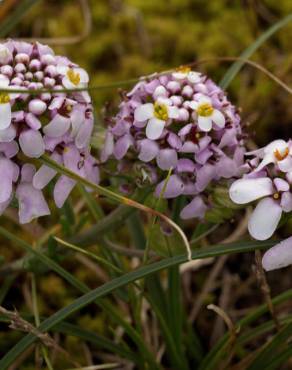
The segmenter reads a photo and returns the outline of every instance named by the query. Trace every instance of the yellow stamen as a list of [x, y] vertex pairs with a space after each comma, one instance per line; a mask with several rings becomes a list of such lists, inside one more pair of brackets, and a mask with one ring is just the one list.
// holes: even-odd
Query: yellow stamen
[[65, 147], [63, 151], [63, 153], [68, 153], [70, 149], [69, 147]]
[[289, 148], [287, 148], [289, 147], [285, 148], [285, 150], [281, 152], [277, 149], [274, 151], [274, 154], [277, 160], [280, 161], [284, 160], [289, 154]]
[[169, 120], [168, 119], [168, 115], [167, 106], [164, 104], [160, 104], [156, 102], [154, 105], [154, 116], [159, 119], [165, 121]]
[[191, 68], [187, 66], [181, 66], [177, 68], [176, 67], [176, 72], [188, 74], [191, 70]]
[[195, 136], [196, 139], [200, 139], [201, 138], [201, 134], [200, 133], [196, 133]]
[[214, 110], [214, 109], [211, 104], [207, 103], [203, 103], [198, 106], [197, 111], [198, 115], [203, 117], [207, 117], [211, 116]]
[[67, 105], [66, 108], [66, 109], [69, 114], [72, 110], [72, 106], [71, 105]]
[[10, 98], [8, 94], [3, 92], [4, 93], [0, 93], [0, 104], [5, 104], [10, 102]]
[[72, 69], [69, 69], [67, 73], [67, 77], [69, 78], [70, 82], [77, 86], [80, 82], [80, 74], [76, 72]]
[[275, 193], [273, 196], [274, 199], [277, 200], [280, 198], [280, 194], [279, 193]]

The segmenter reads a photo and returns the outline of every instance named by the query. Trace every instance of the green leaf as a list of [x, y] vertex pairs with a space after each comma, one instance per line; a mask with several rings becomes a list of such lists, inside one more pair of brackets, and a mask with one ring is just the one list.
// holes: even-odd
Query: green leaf
[[[58, 311], [50, 317], [42, 322], [38, 329], [42, 332], [46, 332], [61, 322], [74, 313], [91, 303], [111, 293], [118, 288], [125, 286], [138, 280], [157, 272], [188, 261], [186, 255], [172, 257], [147, 265], [143, 266], [120, 277], [114, 279], [97, 288], [90, 291], [77, 299], [70, 304]], [[192, 259], [196, 259], [212, 257], [227, 254], [253, 251], [257, 249], [263, 249], [271, 246], [275, 243], [268, 240], [264, 242], [246, 242], [234, 243], [226, 245], [219, 245], [215, 246], [192, 252]], [[14, 362], [17, 357], [27, 349], [31, 345], [38, 339], [31, 332], [23, 338], [8, 352], [4, 356], [0, 361], [0, 369], [5, 370]], [[6, 229], [0, 228], [2, 234], [11, 237]], [[265, 312], [265, 306], [260, 309]], [[61, 267], [57, 266], [58, 270]], [[289, 293], [292, 295], [292, 291]]]
[[[270, 37], [279, 30], [288, 24], [292, 19], [292, 14], [287, 15], [287, 16], [276, 23], [261, 35], [261, 36], [257, 38], [255, 42], [248, 47], [240, 56], [241, 59], [249, 59], [254, 52]], [[240, 70], [245, 63], [245, 60], [239, 60], [232, 64], [232, 65], [228, 70], [222, 79], [219, 84], [223, 88], [221, 89], [226, 89]]]

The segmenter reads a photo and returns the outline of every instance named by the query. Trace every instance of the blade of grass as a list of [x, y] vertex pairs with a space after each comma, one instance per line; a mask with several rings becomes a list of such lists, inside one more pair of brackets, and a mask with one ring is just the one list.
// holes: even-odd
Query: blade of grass
[[286, 342], [292, 335], [292, 323], [290, 323], [274, 336], [272, 340], [266, 345], [265, 345], [263, 349], [256, 357], [253, 361], [252, 364], [245, 370], [252, 370], [265, 369], [267, 365], [269, 365], [270, 361], [272, 361], [279, 348], [285, 349], [287, 343]]
[[[279, 30], [285, 26], [292, 21], [292, 13], [291, 13], [276, 23], [256, 39], [254, 43], [249, 46], [240, 56], [240, 58], [245, 59], [249, 59], [254, 52], [270, 37]], [[222, 79], [219, 84], [223, 89], [226, 89], [245, 63], [244, 60], [239, 60], [234, 63], [228, 70]]]
[[8, 17], [3, 21], [1, 22], [0, 33], [0, 38], [3, 38], [9, 34], [33, 6], [41, 0], [22, 0], [9, 17]]
[[[151, 264], [143, 266], [120, 277], [114, 279], [97, 288], [92, 290], [78, 298], [70, 304], [56, 312], [47, 319], [42, 322], [38, 329], [42, 332], [46, 332], [64, 320], [69, 316], [91, 303], [111, 293], [118, 288], [125, 286], [152, 274], [175, 265], [181, 264], [188, 261], [186, 255], [173, 256]], [[191, 254], [193, 259], [213, 257], [225, 254], [253, 251], [257, 249], [263, 249], [272, 246], [275, 242], [268, 241], [264, 242], [246, 242], [234, 243], [227, 245], [220, 245], [213, 247], [206, 248], [202, 250], [195, 251]], [[16, 358], [32, 344], [38, 339], [31, 333], [23, 338], [12, 348], [4, 355], [0, 361], [0, 370], [6, 370]], [[0, 227], [0, 232], [10, 238], [10, 233], [4, 228]], [[265, 312], [266, 307], [262, 305], [261, 310]], [[292, 297], [292, 289], [289, 296]], [[58, 270], [60, 268], [57, 264]]]
[[[33, 248], [27, 243], [21, 239], [12, 234], [4, 228], [0, 227], [0, 233], [7, 238], [23, 248], [23, 249], [37, 257], [40, 261], [46, 265], [61, 276], [73, 286], [78, 290], [84, 293], [89, 293], [90, 289], [83, 283], [55, 262], [45, 255], [39, 252]], [[140, 336], [129, 323], [128, 323], [121, 317], [120, 312], [113, 307], [110, 303], [104, 300], [98, 300], [97, 298], [92, 301], [98, 305], [106, 312], [119, 324], [124, 328], [127, 333], [137, 345], [140, 350], [140, 355], [148, 361], [154, 369], [159, 369], [159, 366], [157, 366], [153, 357], [151, 353], [145, 345], [142, 338]], [[38, 329], [41, 330], [42, 323]], [[0, 368], [2, 370], [1, 365]]]
[[[203, 360], [198, 370], [210, 370], [217, 369], [220, 361], [228, 343], [229, 338], [229, 334], [227, 333], [220, 339]], [[241, 328], [241, 330], [245, 327], [251, 324], [268, 311], [268, 308], [266, 304], [263, 304], [249, 314], [238, 322], [237, 326]], [[290, 299], [292, 299], [292, 289], [291, 289], [283, 293], [272, 299], [273, 305], [277, 305]]]

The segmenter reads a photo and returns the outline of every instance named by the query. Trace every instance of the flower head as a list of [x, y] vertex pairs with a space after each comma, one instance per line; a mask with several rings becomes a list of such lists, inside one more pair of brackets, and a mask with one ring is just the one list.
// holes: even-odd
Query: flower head
[[260, 200], [250, 218], [248, 227], [250, 233], [255, 239], [262, 240], [270, 238], [277, 228], [283, 212], [290, 213], [292, 210], [291, 174], [287, 171], [291, 171], [289, 163], [292, 159], [289, 147], [291, 145], [282, 140], [276, 140], [264, 148], [247, 154], [248, 155], [254, 154], [253, 161], [255, 165], [249, 174], [240, 179], [235, 181], [231, 186], [229, 191], [230, 197], [236, 204], [247, 204], [256, 200]]
[[[101, 154], [101, 159], [105, 167], [107, 160], [112, 164], [112, 159], [116, 160], [118, 171], [127, 163], [127, 168], [135, 167], [139, 163], [146, 164], [152, 171], [151, 181], [155, 181], [156, 186], [155, 195], [160, 196], [164, 188], [163, 198], [172, 199], [184, 194], [190, 201], [182, 211], [181, 217], [185, 219], [194, 217], [203, 218], [206, 211], [210, 206], [207, 189], [211, 182], [235, 177], [242, 173], [244, 145], [240, 124], [240, 118], [235, 107], [228, 101], [223, 91], [209, 79], [205, 76], [186, 67], [169, 74], [154, 76], [144, 81], [140, 81], [129, 93], [125, 94], [117, 115], [109, 119], [110, 124], [107, 130], [104, 147]], [[170, 169], [172, 172], [166, 184], [165, 180]], [[132, 176], [136, 176], [136, 172], [128, 170]]]
[[[87, 92], [73, 91], [66, 93], [58, 91], [65, 88], [87, 87], [88, 81], [88, 75], [84, 70], [63, 57], [55, 55], [52, 49], [39, 43], [31, 44], [12, 40], [0, 45], [0, 89], [6, 90], [0, 93], [0, 167], [2, 175], [2, 180], [0, 186], [0, 213], [10, 204], [14, 194], [19, 204], [19, 217], [21, 223], [29, 222], [34, 218], [49, 214], [49, 210], [42, 191], [49, 182], [57, 175], [56, 171], [44, 165], [38, 169], [28, 162], [33, 158], [38, 158], [45, 153], [49, 154], [53, 159], [75, 172], [98, 183], [98, 169], [94, 160], [89, 151], [89, 143], [93, 127], [93, 118], [91, 101]], [[54, 193], [55, 201], [58, 207], [62, 207], [67, 197], [76, 183], [63, 175], [56, 182]], [[28, 89], [34, 90], [43, 88], [52, 89], [50, 93], [29, 94], [24, 91]], [[14, 94], [13, 89], [21, 90]]]

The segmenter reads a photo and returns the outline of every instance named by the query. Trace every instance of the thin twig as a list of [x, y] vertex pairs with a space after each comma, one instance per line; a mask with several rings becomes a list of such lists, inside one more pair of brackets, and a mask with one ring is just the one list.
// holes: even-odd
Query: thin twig
[[262, 264], [262, 256], [260, 251], [255, 251], [256, 273], [257, 278], [262, 292], [267, 305], [271, 316], [275, 324], [277, 331], [281, 331], [281, 326], [275, 311], [274, 304], [273, 306], [271, 295], [271, 291], [268, 283], [266, 277]]

